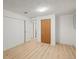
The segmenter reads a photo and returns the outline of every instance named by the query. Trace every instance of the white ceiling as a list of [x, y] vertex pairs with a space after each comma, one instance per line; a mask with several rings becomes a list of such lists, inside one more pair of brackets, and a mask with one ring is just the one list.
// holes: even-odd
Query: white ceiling
[[[12, 11], [20, 14], [23, 15], [31, 17], [41, 16], [42, 15], [55, 14], [60, 14], [69, 13], [73, 12], [76, 8], [76, 0], [3, 0], [3, 7], [4, 9]], [[38, 9], [40, 7], [47, 7], [50, 9], [48, 11], [41, 13], [36, 11], [37, 7]], [[24, 14], [25, 11], [29, 13], [28, 14]]]

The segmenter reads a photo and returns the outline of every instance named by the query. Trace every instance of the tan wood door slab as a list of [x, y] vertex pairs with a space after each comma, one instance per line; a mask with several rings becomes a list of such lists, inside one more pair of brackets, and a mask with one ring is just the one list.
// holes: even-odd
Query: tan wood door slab
[[50, 45], [51, 37], [51, 19], [45, 19], [41, 20], [41, 42], [45, 43], [49, 43]]

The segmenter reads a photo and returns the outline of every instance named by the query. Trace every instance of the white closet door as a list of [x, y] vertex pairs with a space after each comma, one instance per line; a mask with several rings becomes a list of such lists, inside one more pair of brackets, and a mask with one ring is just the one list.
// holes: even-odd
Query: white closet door
[[3, 19], [4, 24], [3, 25], [4, 29], [3, 32], [4, 30], [3, 37], [4, 41], [3, 39], [4, 46], [4, 50], [14, 47], [17, 45], [22, 44], [24, 41], [24, 21], [20, 20], [12, 19], [14, 18], [9, 18], [4, 16], [4, 21]]
[[26, 21], [26, 41], [28, 41], [32, 39], [33, 39], [33, 23], [29, 21]]

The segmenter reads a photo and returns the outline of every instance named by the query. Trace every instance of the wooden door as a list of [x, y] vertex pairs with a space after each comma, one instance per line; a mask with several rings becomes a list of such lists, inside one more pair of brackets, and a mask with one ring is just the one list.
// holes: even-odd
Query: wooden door
[[50, 44], [51, 38], [51, 20], [49, 19], [43, 19], [45, 20], [41, 20], [41, 42]]

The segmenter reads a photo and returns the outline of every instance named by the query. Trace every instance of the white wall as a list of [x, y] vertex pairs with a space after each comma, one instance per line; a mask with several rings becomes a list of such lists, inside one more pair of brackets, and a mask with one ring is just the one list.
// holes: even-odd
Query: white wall
[[2, 49], [6, 50], [10, 48], [12, 48], [20, 44], [24, 43], [24, 20], [26, 20], [26, 30], [27, 28], [26, 33], [27, 34], [26, 37], [27, 42], [31, 37], [32, 39], [32, 31], [33, 27], [32, 26], [32, 22], [28, 20], [32, 20], [30, 18], [20, 15], [10, 11], [4, 10], [3, 21], [3, 26], [4, 30], [2, 31], [4, 31], [3, 36], [3, 46], [4, 48]]
[[11, 11], [7, 10], [4, 9], [3, 11], [3, 15], [11, 18], [16, 18], [18, 20], [24, 20], [22, 21], [27, 20], [28, 20], [28, 17], [26, 17], [22, 15], [20, 15]]
[[74, 27], [75, 23], [74, 25], [73, 22], [74, 24], [73, 19], [75, 20], [77, 20], [73, 18], [74, 14], [68, 14], [64, 15], [61, 15], [56, 17], [56, 42], [59, 42], [65, 44], [76, 46], [76, 31]]
[[[36, 27], [36, 30], [34, 31], [37, 37], [34, 38], [40, 42], [41, 42], [41, 21], [42, 19], [49, 19], [50, 18], [51, 19], [51, 45], [55, 45], [55, 16], [54, 15], [40, 16], [40, 17], [33, 18], [35, 21], [34, 22], [35, 23], [35, 27], [34, 28]], [[35, 32], [35, 31], [37, 31]], [[36, 33], [37, 32], [37, 33]]]

